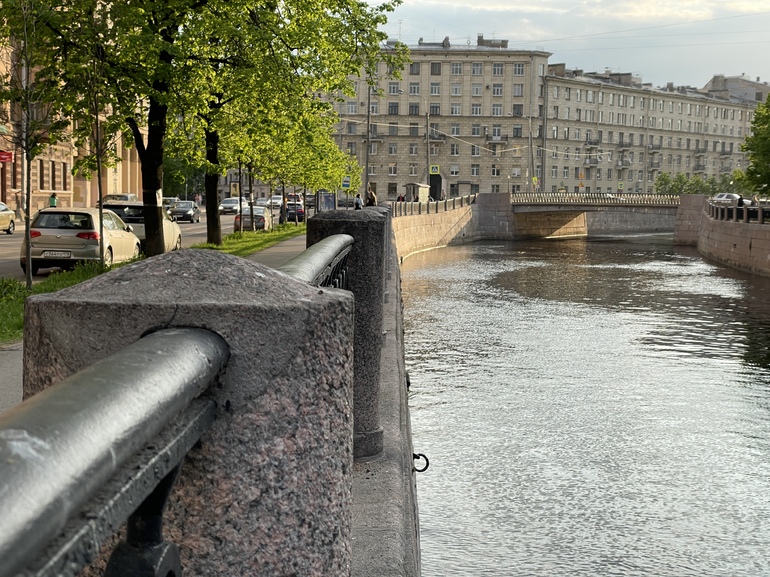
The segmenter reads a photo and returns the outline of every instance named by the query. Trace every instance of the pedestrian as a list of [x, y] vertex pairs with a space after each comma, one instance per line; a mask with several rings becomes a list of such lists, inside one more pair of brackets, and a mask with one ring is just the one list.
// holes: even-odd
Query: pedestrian
[[354, 201], [354, 210], [358, 210], [362, 209], [363, 205], [363, 202], [360, 193], [358, 193], [355, 198]]
[[49, 207], [50, 207], [54, 208], [58, 206], [58, 201], [57, 194], [54, 192], [50, 195], [49, 200]]
[[737, 206], [742, 207], [744, 206], [744, 200], [742, 195], [739, 195], [739, 197], [737, 201]]
[[757, 195], [754, 195], [752, 199], [751, 204], [753, 206], [759, 206], [759, 200]]
[[370, 189], [368, 192], [366, 206], [375, 206], [377, 205], [377, 201], [375, 193]]

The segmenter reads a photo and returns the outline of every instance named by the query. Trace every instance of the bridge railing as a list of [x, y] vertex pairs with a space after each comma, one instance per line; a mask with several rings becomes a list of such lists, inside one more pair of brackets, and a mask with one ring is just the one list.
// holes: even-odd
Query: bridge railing
[[[193, 304], [171, 300], [173, 319], [193, 325], [218, 325], [207, 328], [181, 327], [152, 331], [118, 351], [36, 393], [0, 417], [0, 575], [73, 576], [99, 556], [100, 547], [127, 521], [125, 541], [114, 547], [104, 575], [182, 576], [180, 547], [163, 539], [164, 509], [175, 482], [182, 477], [189, 486], [181, 492], [207, 504], [204, 492], [221, 503], [233, 498], [236, 506], [226, 507], [232, 525], [266, 540], [262, 544], [224, 543], [214, 527], [220, 519], [210, 518], [191, 531], [199, 542], [219, 543], [222, 549], [245, 546], [255, 560], [247, 575], [283, 574], [292, 566], [304, 574], [343, 574], [341, 567], [350, 567], [350, 491], [354, 437], [353, 423], [367, 423], [383, 436], [373, 408], [353, 402], [352, 362], [343, 343], [349, 342], [351, 356], [362, 348], [367, 363], [380, 365], [372, 353], [372, 334], [382, 335], [381, 301], [379, 325], [363, 336], [353, 332], [352, 320], [344, 320], [352, 308], [342, 296], [318, 296], [328, 323], [299, 320], [300, 325], [312, 324], [304, 343], [296, 329], [269, 335], [278, 343], [317, 347], [329, 373], [317, 376], [305, 365], [298, 373], [282, 363], [271, 369], [270, 395], [257, 395], [256, 354], [264, 338], [247, 306], [239, 303], [243, 316], [228, 317], [218, 303], [209, 303], [210, 313], [204, 313], [199, 301], [211, 298], [212, 287], [204, 280], [199, 290], [189, 285], [180, 290]], [[81, 319], [92, 318], [94, 328], [109, 325], [116, 334], [126, 330], [106, 316], [124, 319], [128, 310], [138, 311], [137, 286], [151, 298], [145, 322], [166, 324], [162, 291], [152, 291], [153, 279], [162, 279], [168, 291], [189, 276], [170, 272], [220, 270], [226, 256], [210, 251], [180, 251], [140, 262], [93, 279], [106, 284], [75, 296], [59, 296], [78, 287], [41, 297], [30, 309], [38, 337], [44, 312], [55, 307], [62, 316], [61, 299], [75, 298]], [[349, 286], [348, 258], [355, 243], [353, 235], [337, 234], [321, 239], [282, 268], [297, 292], [301, 284], [343, 288]], [[198, 455], [205, 476], [248, 478], [254, 483], [233, 491], [220, 483], [180, 474], [181, 461], [205, 435], [209, 461]], [[371, 278], [364, 280], [370, 293], [373, 278], [384, 284], [382, 258], [378, 263], [360, 263], [357, 270], [370, 270]], [[247, 527], [252, 508], [269, 517], [270, 529]], [[54, 342], [39, 347], [52, 362], [70, 354]], [[303, 529], [306, 521], [329, 533], [323, 543]], [[91, 347], [84, 341], [71, 351], [88, 359]], [[263, 493], [243, 510], [240, 499], [255, 491]], [[233, 574], [230, 566], [213, 562], [219, 568], [208, 575]], [[367, 310], [367, 295], [359, 293], [354, 308]], [[121, 287], [123, 298], [105, 294], [109, 286]], [[61, 374], [62, 367], [47, 366], [39, 372]], [[259, 463], [268, 470], [263, 481], [255, 472]], [[286, 277], [274, 272], [278, 286], [287, 284]], [[324, 347], [327, 332], [338, 347]], [[295, 303], [299, 319], [311, 318]], [[319, 363], [306, 351], [304, 364]], [[142, 320], [134, 317], [128, 324], [133, 331]], [[291, 495], [290, 506], [280, 500], [287, 490]], [[240, 388], [247, 394], [233, 407], [230, 400], [241, 396]], [[290, 469], [269, 459], [289, 460]], [[243, 422], [236, 426], [234, 414], [243, 413]], [[272, 482], [281, 490], [259, 488]], [[298, 477], [313, 478], [298, 487]], [[254, 273], [248, 269], [243, 280], [248, 282]], [[248, 474], [233, 470], [247, 465]], [[277, 298], [281, 311], [287, 298]], [[290, 526], [295, 517], [303, 526]], [[264, 424], [274, 417], [272, 430]], [[184, 538], [185, 526], [175, 534]], [[25, 348], [38, 348], [25, 340]], [[237, 548], [234, 558], [246, 552]]]
[[588, 193], [560, 192], [550, 192], [528, 193], [512, 193], [511, 198], [512, 204], [539, 204], [612, 205], [678, 206], [680, 201], [679, 195], [666, 195], [631, 193], [618, 192], [614, 194], [594, 192]]
[[162, 512], [182, 459], [215, 419], [215, 401], [201, 397], [226, 366], [230, 352], [222, 337], [202, 329], [173, 329], [152, 333], [109, 357], [51, 387], [0, 416], [0, 485], [3, 489], [0, 499], [0, 576], [11, 577], [26, 568], [26, 575], [50, 576], [73, 575], [93, 559], [101, 544], [128, 518], [127, 546], [116, 549], [105, 575], [120, 575], [119, 565], [141, 564], [142, 560], [180, 576], [178, 548], [162, 540]]
[[390, 202], [393, 217], [408, 216], [444, 212], [467, 206], [474, 203], [476, 198], [476, 194], [466, 195], [467, 196], [453, 197], [444, 200], [434, 201], [429, 201], [424, 203], [418, 202], [404, 202], [394, 201]]

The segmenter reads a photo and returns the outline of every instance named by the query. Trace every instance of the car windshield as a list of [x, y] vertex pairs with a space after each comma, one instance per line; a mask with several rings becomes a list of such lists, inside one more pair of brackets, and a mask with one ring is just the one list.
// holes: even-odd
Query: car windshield
[[226, 198], [228, 199], [224, 199], [221, 204], [238, 204], [238, 199], [232, 198]]
[[92, 223], [90, 215], [81, 213], [68, 213], [55, 212], [51, 213], [39, 213], [31, 227], [35, 228], [66, 229], [78, 228], [76, 229], [93, 229]]
[[175, 203], [174, 208], [188, 209], [193, 208], [193, 202], [189, 201], [183, 201]]
[[144, 205], [139, 205], [137, 206], [111, 206], [107, 207], [121, 218], [126, 223], [144, 223]]

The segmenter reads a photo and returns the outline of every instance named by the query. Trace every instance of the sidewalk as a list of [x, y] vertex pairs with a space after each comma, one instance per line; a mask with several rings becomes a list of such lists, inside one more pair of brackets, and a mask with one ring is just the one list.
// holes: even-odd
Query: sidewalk
[[[22, 342], [0, 345], [0, 412], [4, 411], [21, 402], [22, 398]], [[306, 249], [306, 236], [302, 235], [289, 239], [269, 248], [245, 257], [249, 260], [260, 263], [271, 268], [278, 268]]]

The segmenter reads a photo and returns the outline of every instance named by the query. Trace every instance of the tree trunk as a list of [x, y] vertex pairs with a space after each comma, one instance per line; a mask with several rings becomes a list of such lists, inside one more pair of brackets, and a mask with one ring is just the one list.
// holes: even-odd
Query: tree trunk
[[[207, 242], [218, 245], [222, 245], [222, 236], [221, 225], [218, 212], [219, 201], [218, 194], [218, 188], [219, 174], [207, 172], [204, 179], [205, 185], [205, 197], [207, 232]], [[218, 159], [219, 135], [217, 131], [212, 131], [205, 129], [206, 155], [207, 161], [213, 166], [217, 166], [219, 163]]]

